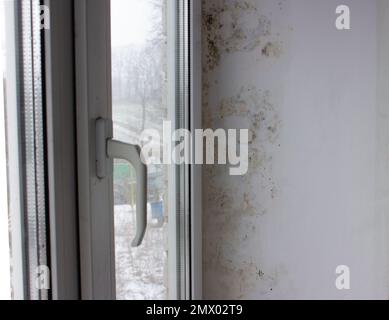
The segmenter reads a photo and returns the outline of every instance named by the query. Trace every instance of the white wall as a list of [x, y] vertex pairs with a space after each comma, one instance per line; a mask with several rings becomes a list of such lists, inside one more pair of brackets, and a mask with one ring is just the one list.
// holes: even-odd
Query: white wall
[[[389, 298], [388, 257], [389, 167], [389, 129], [388, 58], [389, 5], [387, 1], [343, 0], [282, 0], [250, 0], [246, 2], [230, 0], [203, 0], [204, 89], [204, 127], [251, 128], [252, 134], [250, 171], [246, 177], [230, 177], [224, 167], [208, 167], [204, 169], [204, 269], [204, 297], [212, 299], [271, 299], [332, 298], [337, 299], [360, 298]], [[351, 31], [340, 31], [335, 28], [335, 8], [341, 4], [348, 4], [351, 10]], [[351, 290], [340, 291], [335, 288], [335, 270], [338, 265], [348, 265], [351, 270]]]

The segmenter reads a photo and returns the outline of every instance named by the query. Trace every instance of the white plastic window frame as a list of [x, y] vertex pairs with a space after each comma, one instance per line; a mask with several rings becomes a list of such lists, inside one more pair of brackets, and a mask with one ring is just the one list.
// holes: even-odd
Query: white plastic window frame
[[[21, 155], [20, 113], [18, 107], [8, 108], [6, 114], [6, 121], [8, 157], [8, 162], [14, 164], [8, 167], [9, 214], [10, 218], [12, 251], [11, 259], [12, 269], [11, 281], [12, 285], [12, 298], [15, 300], [23, 300], [27, 298], [27, 270], [24, 240], [23, 195], [23, 187]], [[19, 106], [18, 73], [19, 68], [17, 54], [7, 54], [7, 68], [6, 72], [7, 84], [6, 90], [7, 104], [10, 106]], [[13, 1], [9, 1], [5, 3], [7, 38], [6, 41], [7, 51], [13, 53], [17, 53], [19, 34], [17, 19], [17, 7]]]
[[[78, 0], [74, 2], [75, 25], [76, 79], [78, 168], [80, 263], [81, 295], [82, 299], [115, 299], [114, 253], [112, 215], [112, 199], [108, 203], [98, 194], [110, 194], [112, 187], [112, 180], [98, 181], [95, 172], [95, 149], [94, 124], [97, 118], [111, 119], [110, 42], [110, 2], [106, 0]], [[184, 270], [169, 278], [169, 298], [182, 300], [201, 299], [202, 282], [201, 189], [201, 167], [188, 165], [185, 169], [187, 189], [185, 199], [185, 253], [180, 252], [175, 237], [179, 237], [176, 224], [169, 222], [169, 253], [170, 251], [169, 268], [178, 269], [178, 259], [184, 258]], [[168, 37], [169, 57], [168, 67], [171, 80], [177, 76], [176, 51], [179, 47], [176, 31], [179, 21], [187, 23], [184, 36], [190, 53], [185, 58], [187, 93], [184, 106], [187, 112], [185, 120], [188, 129], [201, 128], [201, 1], [193, 0], [168, 0], [169, 9], [168, 26], [170, 33]], [[170, 198], [172, 222], [177, 214], [176, 190], [171, 188]], [[175, 108], [178, 96], [174, 93], [169, 95], [169, 105]], [[175, 170], [170, 170], [170, 181], [175, 181]], [[176, 81], [169, 80], [173, 87], [170, 91], [175, 90]], [[182, 12], [176, 9], [186, 7]], [[98, 62], [99, 68], [92, 67]]]

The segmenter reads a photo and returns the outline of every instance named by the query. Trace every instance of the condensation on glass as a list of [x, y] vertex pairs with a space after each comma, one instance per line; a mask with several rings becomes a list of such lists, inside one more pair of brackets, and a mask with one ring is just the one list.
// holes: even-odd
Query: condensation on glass
[[[111, 0], [112, 52], [112, 109], [115, 139], [129, 143], [139, 145], [140, 134], [146, 129], [157, 129], [162, 135], [163, 121], [168, 118], [167, 105], [167, 72], [166, 19], [166, 0]], [[114, 164], [114, 207], [115, 241], [116, 289], [116, 298], [122, 300], [139, 299], [166, 299], [168, 295], [167, 276], [167, 222], [168, 177], [166, 166], [148, 165], [148, 226], [144, 241], [139, 248], [131, 248], [131, 242], [135, 234], [135, 201], [136, 179], [134, 170], [128, 163], [117, 160]]]

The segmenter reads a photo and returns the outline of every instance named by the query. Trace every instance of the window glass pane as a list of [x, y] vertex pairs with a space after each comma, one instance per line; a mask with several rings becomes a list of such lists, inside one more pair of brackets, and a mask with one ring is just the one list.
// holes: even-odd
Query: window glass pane
[[[146, 129], [156, 129], [162, 137], [163, 120], [167, 120], [166, 85], [167, 72], [166, 61], [166, 0], [111, 0], [112, 39], [112, 86], [114, 133], [115, 139], [133, 144], [139, 144], [140, 135]], [[148, 227], [144, 241], [139, 248], [131, 248], [131, 242], [135, 234], [135, 192], [136, 182], [134, 170], [125, 162], [115, 161], [114, 167], [115, 221], [116, 289], [117, 299], [165, 299], [168, 295], [166, 270], [167, 254], [167, 197], [168, 183], [166, 166], [148, 165]]]

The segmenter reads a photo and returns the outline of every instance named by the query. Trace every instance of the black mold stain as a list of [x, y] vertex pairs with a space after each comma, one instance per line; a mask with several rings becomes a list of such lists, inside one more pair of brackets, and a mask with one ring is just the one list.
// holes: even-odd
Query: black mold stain
[[276, 42], [268, 42], [262, 49], [262, 55], [269, 58], [271, 57], [276, 58], [280, 56], [282, 52], [282, 49], [280, 44]]
[[258, 274], [258, 278], [263, 278], [265, 274], [264, 273], [262, 270], [258, 269], [257, 276]]
[[279, 135], [279, 131], [281, 124], [279, 117], [271, 100], [270, 92], [266, 90], [261, 90], [251, 86], [246, 86], [241, 88], [237, 95], [232, 97], [226, 98], [222, 100], [215, 111], [205, 110], [205, 118], [206, 125], [213, 129], [223, 127], [224, 121], [229, 118], [241, 118], [246, 120], [249, 126], [250, 136], [249, 144], [253, 147], [261, 148], [265, 144], [269, 143], [273, 145], [277, 142]]
[[[244, 86], [234, 95], [220, 99], [216, 105], [209, 104], [218, 94], [213, 95], [212, 90], [218, 90], [217, 73], [211, 73], [219, 67], [224, 57], [230, 54], [243, 53], [241, 60], [248, 56], [263, 60], [279, 58], [282, 54], [283, 43], [279, 41], [280, 34], [272, 34], [270, 15], [265, 16], [259, 7], [260, 1], [226, 0], [203, 0], [203, 127], [216, 129], [224, 127], [228, 130], [234, 122], [246, 124], [250, 131], [249, 152], [249, 173], [243, 177], [229, 177], [228, 166], [203, 166], [204, 182], [203, 191], [205, 211], [204, 218], [204, 263], [205, 277], [212, 280], [212, 287], [207, 288], [211, 293], [213, 289], [219, 298], [236, 299], [251, 297], [253, 293], [260, 295], [270, 294], [276, 288], [279, 277], [277, 266], [265, 268], [260, 261], [253, 262], [241, 249], [256, 242], [261, 231], [259, 227], [264, 215], [272, 213], [270, 205], [277, 199], [277, 181], [273, 175], [273, 164], [276, 150], [280, 149], [279, 136], [282, 123], [279, 117], [270, 91], [260, 89], [254, 86]], [[283, 10], [284, 1], [279, 1], [279, 10]], [[258, 245], [257, 259], [260, 255], [261, 249]], [[254, 53], [249, 56], [244, 53]]]
[[265, 40], [271, 33], [271, 24], [269, 19], [260, 13], [257, 7], [253, 1], [231, 0], [208, 1], [203, 0], [203, 23], [204, 45], [205, 50], [204, 59], [205, 66], [206, 71], [212, 71], [217, 67], [223, 54], [239, 52], [250, 52], [260, 47]]

